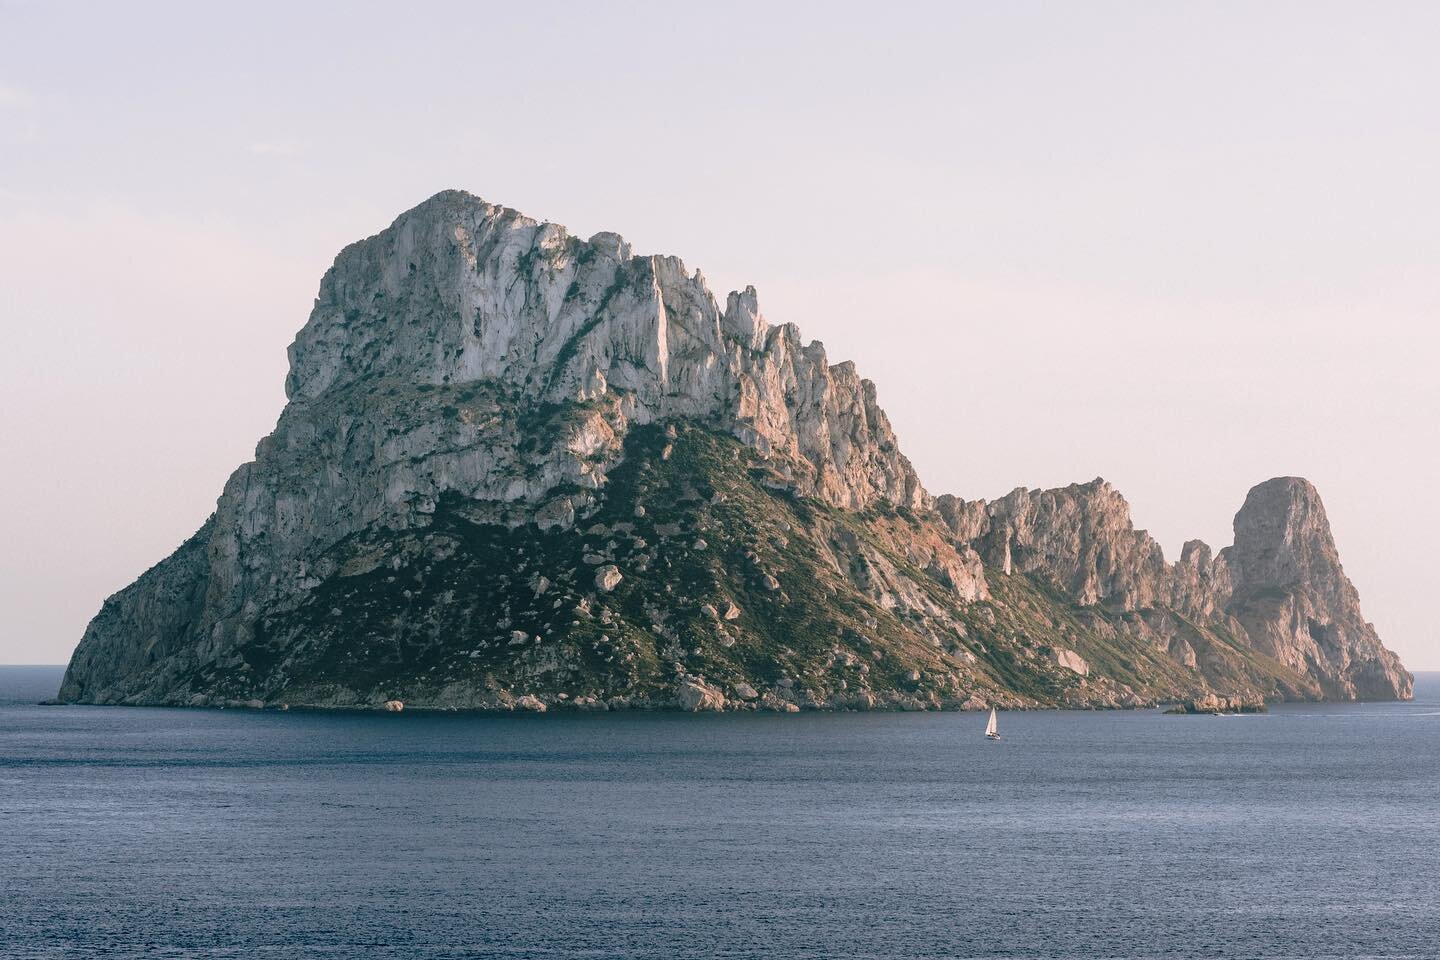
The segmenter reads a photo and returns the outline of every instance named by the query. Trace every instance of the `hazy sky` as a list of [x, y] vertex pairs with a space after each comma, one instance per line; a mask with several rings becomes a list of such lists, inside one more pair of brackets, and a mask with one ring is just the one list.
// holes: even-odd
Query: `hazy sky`
[[1440, 669], [1435, 590], [1440, 533], [1440, 56], [1440, 4], [1367, 2], [724, 4], [280, 4], [0, 3], [0, 662], [63, 662], [103, 599], [181, 543], [209, 514], [226, 478], [272, 427], [283, 402], [284, 354], [336, 252], [442, 188], [459, 187], [579, 232], [616, 229], [643, 251], [679, 254], [723, 291], [753, 282], [771, 322], [792, 321], [875, 381], [903, 445], [931, 491], [977, 497], [1106, 476], [1173, 557], [1190, 536], [1223, 546], [1248, 487], [1275, 474], [1303, 474], [1318, 485], [1366, 613], [1411, 668]]

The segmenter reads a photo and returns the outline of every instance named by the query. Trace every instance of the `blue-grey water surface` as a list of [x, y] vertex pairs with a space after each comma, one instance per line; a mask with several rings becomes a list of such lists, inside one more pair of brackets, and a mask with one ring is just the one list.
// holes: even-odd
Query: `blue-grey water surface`
[[0, 668], [0, 957], [33, 957], [989, 957], [1440, 957], [1440, 674], [1421, 675], [1413, 704], [1284, 706], [1263, 717], [1171, 717], [1152, 712], [1002, 713], [1002, 742], [986, 743], [979, 714], [441, 716], [33, 706], [58, 687], [58, 668]]

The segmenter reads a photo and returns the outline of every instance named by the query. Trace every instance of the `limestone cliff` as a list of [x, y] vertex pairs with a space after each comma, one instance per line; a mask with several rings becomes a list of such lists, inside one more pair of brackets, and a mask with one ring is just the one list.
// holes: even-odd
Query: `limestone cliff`
[[1413, 680], [1393, 653], [1383, 647], [1374, 629], [1362, 616], [1357, 592], [1342, 569], [1323, 505], [1314, 486], [1300, 478], [1276, 478], [1254, 487], [1234, 520], [1235, 545], [1224, 552], [1231, 584], [1225, 607], [1227, 614], [1239, 622], [1251, 644], [1293, 668], [1315, 678], [1326, 697], [1337, 699], [1387, 699], [1411, 697]]
[[1207, 659], [1196, 655], [1194, 631], [1234, 638], [1283, 667], [1270, 677], [1252, 676], [1263, 696], [1344, 699], [1391, 699], [1411, 696], [1413, 680], [1360, 614], [1358, 593], [1343, 572], [1320, 497], [1312, 485], [1300, 478], [1275, 478], [1253, 488], [1235, 519], [1235, 544], [1215, 554], [1201, 540], [1187, 542], [1177, 563], [1168, 564], [1158, 543], [1144, 531], [1134, 529], [1126, 500], [1103, 479], [1053, 490], [1032, 491], [1021, 488], [991, 503], [941, 496], [936, 511], [962, 541], [978, 551], [990, 568], [1042, 576], [1082, 607], [1100, 606], [1133, 617], [1137, 632], [1150, 636], [1180, 661], [1233, 686], [1238, 678], [1217, 677], [1219, 648]]
[[60, 693], [65, 700], [114, 703], [292, 703], [540, 709], [552, 705], [829, 706], [1131, 705], [1205, 693], [1342, 697], [1400, 695], [1396, 664], [1361, 619], [1315, 500], [1303, 498], [1278, 536], [1262, 520], [1278, 509], [1265, 497], [1245, 524], [1247, 549], [1239, 565], [1198, 545], [1170, 567], [1108, 485], [1012, 495], [991, 505], [928, 497], [899, 448], [871, 383], [790, 327], [765, 323], [752, 288], [717, 301], [699, 274], [672, 257], [638, 256], [614, 233], [585, 239], [453, 190], [432, 198], [338, 256], [291, 351], [286, 404], [274, 431], [228, 481], [211, 519], [179, 550], [105, 603], [78, 646]]

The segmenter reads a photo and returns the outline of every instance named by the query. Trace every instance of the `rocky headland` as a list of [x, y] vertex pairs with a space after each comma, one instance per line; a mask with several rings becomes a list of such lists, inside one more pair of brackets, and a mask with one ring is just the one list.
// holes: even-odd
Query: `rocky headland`
[[460, 191], [446, 191], [403, 214], [384, 232], [344, 249], [324, 278], [311, 316], [289, 349], [288, 402], [274, 430], [228, 481], [212, 516], [176, 551], [105, 602], [75, 650], [59, 698], [86, 703], [522, 710], [670, 707], [689, 710], [1087, 707], [1409, 698], [1412, 679], [1362, 616], [1314, 487], [1299, 478], [1276, 478], [1252, 489], [1236, 517], [1234, 544], [1217, 552], [1194, 540], [1173, 563], [1131, 519], [1126, 500], [1103, 480], [1041, 492], [1021, 489], [992, 502], [929, 495], [901, 451], [871, 383], [791, 326], [766, 323], [752, 288], [718, 301], [701, 275], [673, 257], [638, 255], [615, 233], [581, 239]]

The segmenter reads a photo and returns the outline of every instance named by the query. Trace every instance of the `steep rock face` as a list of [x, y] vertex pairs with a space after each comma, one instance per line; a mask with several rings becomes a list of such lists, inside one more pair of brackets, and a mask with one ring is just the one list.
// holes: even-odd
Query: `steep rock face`
[[[849, 512], [762, 482], [767, 460], [737, 439], [699, 423], [633, 427], [606, 484], [574, 525], [497, 524], [489, 504], [447, 491], [421, 523], [406, 527], [374, 524], [307, 560], [305, 588], [256, 599], [243, 633], [212, 649], [176, 619], [170, 657], [135, 658], [126, 645], [149, 626], [133, 603], [158, 583], [148, 575], [121, 598], [130, 610], [123, 632], [92, 629], [65, 682], [67, 699], [104, 703], [279, 704], [424, 708], [542, 709], [563, 706], [597, 709], [637, 706], [898, 709], [1081, 702], [1138, 704], [1155, 695], [1098, 679], [1093, 690], [1077, 689], [1075, 668], [1052, 660], [1025, 602], [994, 603], [965, 580], [978, 572], [979, 559], [899, 507]], [[1190, 690], [1192, 679], [1179, 672], [1164, 679], [1177, 690]], [[1003, 677], [1018, 661], [1030, 664], [1017, 683]], [[198, 573], [186, 561], [170, 571], [179, 580]], [[1023, 585], [1011, 597], [1035, 600]], [[1125, 658], [1147, 656], [1133, 643]]]
[[821, 344], [802, 345], [796, 328], [766, 325], [751, 290], [731, 295], [723, 312], [703, 282], [674, 257], [636, 257], [616, 234], [600, 234], [588, 241], [453, 190], [439, 195], [401, 216], [387, 231], [345, 249], [323, 280], [314, 311], [290, 348], [289, 402], [275, 431], [231, 478], [218, 504], [212, 580], [206, 603], [206, 656], [247, 637], [258, 599], [301, 592], [328, 572], [310, 566], [327, 547], [378, 522], [403, 527], [421, 523], [448, 490], [486, 504], [497, 522], [569, 523], [604, 483], [630, 425], [675, 418], [701, 418], [733, 433], [772, 460], [780, 482], [839, 506], [860, 508], [878, 500], [919, 506], [924, 494], [867, 382], [848, 364], [829, 366]]
[[1032, 491], [1021, 487], [993, 503], [978, 502], [968, 503], [943, 495], [936, 507], [962, 539], [975, 545], [988, 564], [1003, 571], [1042, 571], [1055, 579], [1070, 596], [1083, 605], [1107, 604], [1128, 610], [1152, 606], [1165, 591], [1166, 571], [1161, 548], [1146, 532], [1133, 529], [1128, 505], [1120, 494], [1101, 478], [1086, 484], [1075, 484], [1061, 489]]
[[[1360, 614], [1358, 594], [1343, 572], [1320, 498], [1312, 485], [1299, 478], [1276, 478], [1252, 489], [1235, 521], [1235, 544], [1216, 555], [1201, 540], [1187, 542], [1177, 563], [1166, 564], [1160, 546], [1144, 531], [1133, 527], [1128, 503], [1103, 479], [1053, 490], [1018, 490], [993, 502], [963, 501], [947, 495], [937, 498], [937, 511], [960, 540], [976, 549], [992, 569], [1037, 575], [1051, 581], [1076, 603], [1135, 614], [1135, 628], [1184, 664], [1209, 674], [1220, 668], [1224, 644], [1195, 636], [1197, 630], [1239, 641], [1285, 668], [1256, 687], [1262, 696], [1386, 699], [1411, 696], [1412, 679]], [[1213, 651], [1209, 661], [1194, 649], [1197, 639]]]
[[[657, 422], [701, 421], [755, 450], [757, 483], [843, 508], [922, 507], [926, 496], [876, 400], [874, 387], [848, 363], [829, 365], [821, 343], [803, 344], [795, 327], [766, 324], [752, 289], [730, 294], [722, 310], [700, 276], [672, 257], [638, 256], [614, 233], [584, 240], [461, 192], [448, 191], [403, 214], [385, 232], [344, 249], [325, 276], [311, 316], [290, 348], [289, 401], [274, 431], [230, 478], [202, 537], [112, 600], [86, 633], [64, 682], [65, 698], [146, 701], [167, 697], [173, 677], [230, 660], [260, 636], [262, 618], [301, 607], [318, 587], [345, 572], [335, 547], [365, 530], [423, 528], [446, 495], [459, 496], [476, 522], [567, 529], [595, 507], [634, 427]], [[947, 545], [928, 552], [963, 597], [984, 594], [980, 567]]]
[[253, 459], [230, 476], [211, 519], [184, 546], [105, 603], [75, 651], [60, 697], [96, 703], [276, 703], [539, 710], [634, 705], [791, 710], [809, 707], [1135, 706], [1163, 699], [1408, 696], [1408, 677], [1361, 619], [1317, 502], [1302, 491], [1262, 496], [1237, 527], [1237, 562], [1195, 541], [1170, 565], [1149, 535], [1133, 529], [1126, 501], [1103, 480], [1053, 491], [1017, 491], [992, 503], [928, 497], [899, 448], [871, 384], [793, 328], [765, 323], [752, 288], [729, 295], [722, 309], [700, 276], [672, 257], [638, 256], [614, 233], [581, 239], [453, 190], [436, 196], [338, 256], [290, 353], [287, 407]]
[[1372, 625], [1361, 614], [1358, 593], [1343, 571], [1321, 499], [1313, 486], [1302, 478], [1275, 478], [1253, 488], [1234, 521], [1235, 543], [1226, 553], [1233, 583], [1227, 610], [1243, 627], [1251, 643], [1282, 662], [1319, 680], [1328, 697], [1340, 699], [1387, 699], [1411, 696], [1413, 680], [1393, 653], [1383, 647]]
[[194, 639], [192, 628], [202, 618], [209, 572], [208, 548], [216, 525], [213, 515], [193, 536], [168, 557], [142, 574], [136, 581], [106, 600], [87, 628], [72, 657], [60, 696], [73, 699], [82, 692], [71, 679], [77, 677], [154, 677], [161, 687], [175, 680], [174, 665], [189, 658], [187, 647]]
[[639, 424], [674, 418], [696, 418], [719, 422], [765, 455], [779, 454], [797, 471], [800, 488], [838, 506], [861, 508], [879, 499], [919, 507], [924, 493], [868, 383], [847, 363], [830, 366], [820, 342], [803, 345], [794, 325], [769, 326], [760, 314], [754, 288], [730, 294], [722, 310], [699, 272], [690, 273], [677, 257], [636, 256], [617, 234], [599, 233], [588, 242], [459, 191], [440, 194], [401, 217], [384, 233], [345, 249], [324, 279], [315, 309], [291, 348], [287, 395], [307, 402], [380, 375], [432, 387], [479, 382], [512, 388], [526, 402], [555, 404], [621, 397], [618, 414]]

